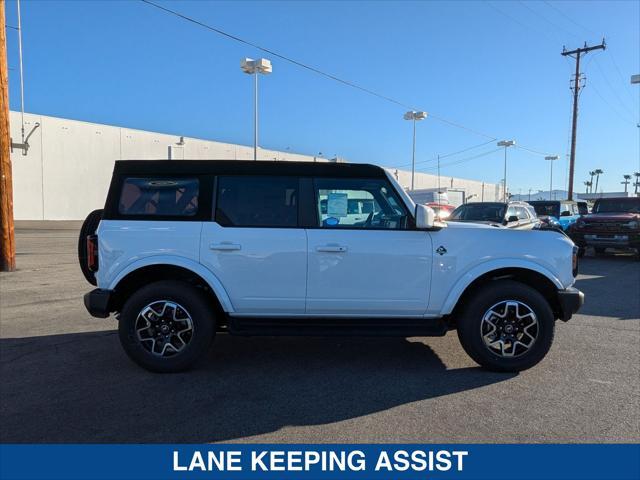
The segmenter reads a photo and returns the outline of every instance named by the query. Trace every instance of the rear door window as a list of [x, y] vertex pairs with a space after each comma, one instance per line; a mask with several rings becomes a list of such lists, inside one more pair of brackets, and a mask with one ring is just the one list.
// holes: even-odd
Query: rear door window
[[132, 177], [124, 179], [119, 201], [119, 214], [126, 216], [148, 216], [153, 217], [157, 216], [186, 217], [195, 216], [198, 212], [198, 199], [200, 187], [198, 178], [137, 178]]
[[298, 194], [299, 182], [297, 177], [253, 176], [218, 176], [215, 221], [223, 227], [278, 227], [282, 228], [298, 226]]

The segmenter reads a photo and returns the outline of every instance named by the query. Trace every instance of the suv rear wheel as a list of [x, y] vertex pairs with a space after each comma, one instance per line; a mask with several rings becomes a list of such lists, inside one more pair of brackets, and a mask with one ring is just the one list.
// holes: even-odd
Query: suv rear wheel
[[497, 371], [515, 372], [527, 369], [541, 361], [549, 350], [553, 341], [555, 320], [548, 302], [538, 291], [524, 284], [509, 280], [500, 280], [487, 285], [475, 292], [458, 320], [458, 336], [463, 347], [469, 356], [483, 367]]
[[175, 281], [160, 281], [148, 285], [135, 292], [126, 302], [121, 312], [119, 320], [119, 335], [122, 346], [130, 358], [146, 369], [157, 372], [179, 372], [189, 368], [207, 352], [214, 335], [214, 316], [210, 304], [202, 291], [186, 283]]

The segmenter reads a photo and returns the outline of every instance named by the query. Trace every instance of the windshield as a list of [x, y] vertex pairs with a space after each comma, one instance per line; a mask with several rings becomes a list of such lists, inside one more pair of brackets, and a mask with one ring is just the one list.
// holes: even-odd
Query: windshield
[[468, 204], [460, 206], [453, 211], [448, 220], [457, 221], [465, 221], [472, 222], [485, 221], [501, 223], [504, 219], [506, 206], [503, 204]]
[[559, 217], [559, 202], [530, 202], [538, 216], [550, 216]]
[[579, 213], [581, 215], [586, 215], [589, 213], [588, 210], [588, 206], [586, 202], [577, 202]]
[[593, 213], [640, 213], [640, 198], [618, 198], [616, 199], [600, 199], [596, 201], [593, 209]]

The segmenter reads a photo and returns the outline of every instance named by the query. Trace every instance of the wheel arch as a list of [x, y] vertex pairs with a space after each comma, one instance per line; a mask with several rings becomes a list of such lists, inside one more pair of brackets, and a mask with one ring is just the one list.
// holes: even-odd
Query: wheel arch
[[467, 303], [480, 288], [492, 282], [505, 279], [508, 279], [520, 282], [538, 291], [549, 303], [556, 319], [560, 317], [560, 306], [556, 292], [560, 289], [564, 288], [559, 280], [547, 272], [544, 273], [537, 269], [519, 266], [517, 267], [501, 267], [492, 269], [479, 275], [469, 282], [464, 285], [456, 285], [447, 299], [443, 313], [451, 316], [454, 321], [457, 313], [462, 310]]
[[195, 262], [184, 259], [176, 260], [165, 258], [161, 259], [149, 257], [129, 265], [109, 284], [109, 290], [115, 291], [113, 308], [118, 312], [127, 297], [134, 291], [147, 284], [161, 280], [181, 280], [203, 289], [211, 299], [214, 307], [219, 313], [229, 313], [234, 311], [229, 296], [219, 280], [209, 271]]

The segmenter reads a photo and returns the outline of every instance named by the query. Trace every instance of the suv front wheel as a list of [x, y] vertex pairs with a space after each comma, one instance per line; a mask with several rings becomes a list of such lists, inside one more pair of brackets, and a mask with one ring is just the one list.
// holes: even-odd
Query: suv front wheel
[[214, 318], [209, 302], [202, 291], [184, 282], [170, 281], [160, 281], [148, 285], [135, 292], [125, 303], [119, 318], [119, 335], [122, 346], [130, 358], [146, 369], [157, 372], [179, 372], [189, 368], [207, 352], [214, 335]]
[[549, 350], [553, 341], [555, 321], [553, 313], [547, 300], [536, 290], [524, 284], [509, 280], [499, 280], [484, 286], [477, 290], [464, 309], [458, 321], [458, 336], [464, 349], [470, 357], [482, 366], [494, 371], [516, 372], [530, 368], [542, 360]]

